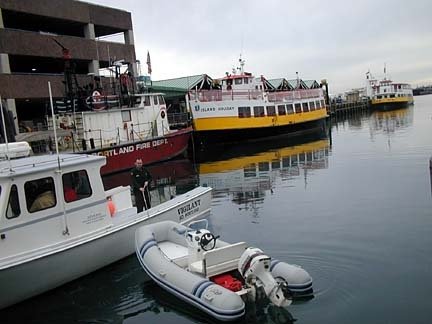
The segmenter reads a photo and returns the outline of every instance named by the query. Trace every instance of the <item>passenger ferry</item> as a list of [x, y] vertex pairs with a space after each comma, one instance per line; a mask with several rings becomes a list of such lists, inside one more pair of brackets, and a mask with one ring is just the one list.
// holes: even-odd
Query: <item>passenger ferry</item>
[[269, 88], [264, 77], [256, 78], [250, 73], [243, 72], [244, 61], [240, 59], [241, 67], [238, 74], [228, 74], [220, 80], [219, 89], [205, 90], [192, 90], [186, 96], [186, 101], [193, 117], [193, 125], [195, 134], [201, 143], [208, 142], [234, 142], [247, 139], [281, 135], [289, 133], [293, 135], [302, 135], [322, 131], [327, 113], [322, 89], [297, 89], [289, 91], [275, 91]]
[[410, 105], [408, 104], [413, 104], [413, 91], [410, 85], [406, 83], [397, 83], [390, 80], [385, 77], [381, 80], [375, 79], [369, 71], [366, 75], [367, 78], [366, 91], [367, 96], [370, 98], [371, 102], [373, 108], [383, 110], [387, 110], [396, 109]]

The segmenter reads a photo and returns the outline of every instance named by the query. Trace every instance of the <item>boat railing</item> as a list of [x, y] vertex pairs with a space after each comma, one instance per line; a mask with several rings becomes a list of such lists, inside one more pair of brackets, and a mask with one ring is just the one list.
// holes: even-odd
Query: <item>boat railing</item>
[[201, 90], [199, 91], [193, 91], [189, 92], [189, 96], [190, 100], [194, 100], [202, 102], [220, 101], [231, 100], [263, 100], [265, 92], [261, 90], [235, 90], [237, 91], [231, 90]]
[[120, 98], [118, 95], [96, 95], [92, 96], [84, 96], [77, 98], [72, 99], [65, 97], [61, 98], [57, 98], [54, 103], [55, 112], [59, 114], [70, 113], [80, 111], [97, 111], [122, 108], [120, 107], [124, 106], [129, 106], [134, 104], [133, 99], [129, 98], [128, 100]]
[[238, 100], [265, 100], [266, 98], [271, 102], [282, 102], [322, 97], [322, 89], [298, 89], [300, 90], [269, 92], [267, 92], [260, 90], [244, 90], [240, 91], [228, 90], [211, 90], [189, 91], [189, 100], [204, 102]]
[[307, 99], [318, 98], [322, 97], [322, 89], [298, 89], [300, 90], [289, 91], [285, 91], [269, 92], [268, 95], [268, 100], [271, 102], [291, 102], [296, 100]]
[[154, 123], [150, 122], [143, 123], [132, 124], [126, 128], [119, 127], [112, 129], [100, 129], [86, 130], [82, 131], [83, 136], [80, 138], [73, 139], [73, 147], [79, 150], [107, 148], [124, 143], [132, 142], [138, 140], [144, 140], [153, 138]]
[[168, 122], [171, 129], [177, 129], [186, 127], [190, 125], [191, 121], [190, 114], [187, 112], [182, 112], [178, 113], [168, 113], [167, 118], [168, 116]]

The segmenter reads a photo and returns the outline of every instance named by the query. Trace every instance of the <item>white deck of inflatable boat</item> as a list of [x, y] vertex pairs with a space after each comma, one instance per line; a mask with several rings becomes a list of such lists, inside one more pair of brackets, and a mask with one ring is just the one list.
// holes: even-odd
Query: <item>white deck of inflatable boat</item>
[[174, 243], [170, 241], [163, 241], [158, 243], [158, 245], [160, 249], [167, 258], [171, 260], [174, 260], [188, 256], [188, 248], [184, 246]]

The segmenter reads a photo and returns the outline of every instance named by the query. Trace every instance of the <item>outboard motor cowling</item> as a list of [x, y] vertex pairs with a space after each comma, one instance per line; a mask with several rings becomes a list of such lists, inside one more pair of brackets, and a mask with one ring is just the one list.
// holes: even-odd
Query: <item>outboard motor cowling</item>
[[238, 270], [245, 280], [246, 285], [250, 287], [255, 286], [263, 288], [267, 296], [273, 304], [280, 307], [283, 306], [287, 306], [291, 304], [291, 295], [284, 281], [277, 282], [270, 272], [270, 268], [271, 258], [263, 253], [263, 251], [257, 248], [247, 248], [240, 258], [238, 266]]

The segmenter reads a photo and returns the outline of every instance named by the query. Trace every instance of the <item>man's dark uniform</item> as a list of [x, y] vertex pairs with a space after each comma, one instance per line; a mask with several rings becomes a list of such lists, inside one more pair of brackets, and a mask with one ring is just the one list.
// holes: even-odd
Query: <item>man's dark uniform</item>
[[[137, 211], [140, 212], [151, 207], [150, 203], [151, 203], [150, 199], [149, 186], [152, 179], [151, 174], [143, 166], [139, 169], [136, 167], [131, 170], [132, 185], [133, 193], [134, 193]], [[148, 182], [148, 184], [143, 193], [139, 188], [143, 188], [146, 181]], [[143, 200], [145, 195], [145, 201]]]

